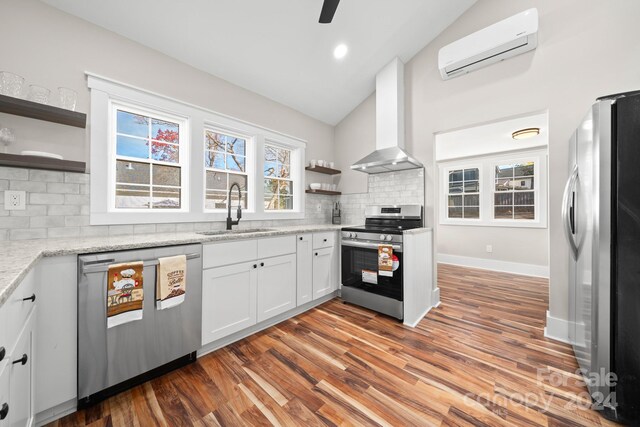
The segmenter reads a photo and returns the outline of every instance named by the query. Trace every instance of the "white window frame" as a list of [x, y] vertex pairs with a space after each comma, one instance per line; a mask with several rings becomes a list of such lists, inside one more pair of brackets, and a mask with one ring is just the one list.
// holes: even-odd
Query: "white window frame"
[[[302, 171], [304, 168], [304, 157], [301, 153], [299, 147], [292, 146], [281, 141], [265, 139], [262, 152], [260, 174], [260, 186], [262, 187], [263, 193], [261, 200], [261, 205], [265, 212], [266, 212], [281, 216], [288, 213], [294, 212], [299, 208], [300, 202], [300, 177], [303, 176]], [[268, 145], [277, 148], [285, 149], [290, 151], [290, 165], [289, 178], [284, 180], [292, 181], [293, 190], [292, 197], [293, 205], [292, 209], [284, 209], [268, 210], [264, 209], [264, 180], [269, 178], [264, 176], [264, 147]], [[273, 179], [283, 179], [274, 177]]]
[[[446, 225], [483, 226], [496, 227], [529, 228], [546, 228], [548, 223], [548, 158], [546, 148], [506, 154], [497, 154], [486, 156], [463, 159], [449, 160], [438, 163], [439, 169], [439, 189], [438, 204], [439, 224]], [[523, 163], [524, 162], [534, 162], [534, 194], [535, 200], [534, 215], [535, 219], [531, 220], [519, 219], [494, 219], [495, 195], [495, 166], [501, 164]], [[465, 169], [477, 166], [480, 170], [480, 219], [454, 218], [448, 218], [448, 174], [450, 170]]]
[[[123, 101], [110, 100], [110, 112], [109, 119], [110, 127], [109, 140], [110, 144], [108, 161], [109, 165], [108, 172], [108, 181], [109, 213], [121, 212], [153, 214], [164, 212], [182, 213], [188, 212], [189, 200], [189, 128], [189, 123], [187, 118], [160, 111], [142, 107]], [[144, 209], [116, 208], [116, 166], [117, 160], [121, 160], [149, 164], [157, 164], [181, 168], [181, 207], [177, 209], [157, 209], [152, 208]], [[117, 110], [176, 123], [180, 126], [179, 143], [179, 162], [175, 163], [158, 161], [133, 157], [117, 156]], [[150, 182], [150, 194], [153, 187], [153, 173], [151, 173]], [[149, 140], [150, 145], [149, 150], [151, 150], [151, 140]]]
[[[206, 132], [209, 131], [235, 137], [241, 138], [246, 141], [245, 150], [245, 164], [247, 180], [247, 209], [243, 209], [243, 213], [256, 213], [256, 203], [255, 192], [256, 182], [255, 178], [256, 170], [256, 145], [257, 135], [253, 135], [229, 128], [205, 123], [204, 129], [202, 134], [201, 147], [203, 154], [203, 173], [202, 177], [203, 181], [202, 208], [204, 213], [226, 213], [228, 208], [210, 209], [206, 208], [206, 171], [216, 171], [226, 173], [236, 173], [238, 172], [227, 170], [220, 170], [213, 168], [206, 168], [204, 165], [205, 146]], [[233, 211], [236, 206], [232, 206]]]
[[[443, 201], [444, 204], [442, 212], [443, 223], [456, 224], [454, 223], [477, 224], [483, 222], [483, 208], [485, 204], [483, 201], [485, 189], [483, 188], [485, 179], [483, 171], [483, 164], [480, 162], [471, 162], [469, 163], [444, 166], [442, 169], [442, 190], [441, 194], [444, 194]], [[456, 170], [463, 170], [466, 169], [478, 169], [479, 191], [479, 218], [449, 218], [448, 198], [451, 194], [449, 192], [449, 172]], [[463, 192], [458, 194], [464, 196], [465, 193]], [[464, 197], [463, 198], [463, 206], [464, 204]]]
[[[304, 170], [306, 141], [204, 108], [93, 74], [87, 73], [89, 87], [91, 91], [90, 140], [90, 225], [167, 223], [226, 221], [227, 210], [205, 210], [206, 179], [204, 163], [204, 129], [209, 128], [252, 137], [254, 154], [251, 161], [247, 156], [248, 187], [255, 189], [248, 201], [248, 209], [243, 211], [243, 220], [305, 219], [305, 179]], [[181, 181], [184, 202], [180, 209], [115, 209], [115, 147], [111, 139], [114, 121], [111, 117], [113, 103], [136, 107], [142, 111], [159, 112], [172, 118], [181, 116], [185, 121], [184, 134], [181, 128], [181, 138], [188, 138], [189, 143], [182, 147], [180, 161], [185, 161], [187, 177]], [[294, 182], [294, 210], [265, 211], [263, 203], [264, 186], [262, 182], [265, 141], [291, 149], [291, 177]], [[110, 193], [109, 186], [113, 179], [114, 194]]]

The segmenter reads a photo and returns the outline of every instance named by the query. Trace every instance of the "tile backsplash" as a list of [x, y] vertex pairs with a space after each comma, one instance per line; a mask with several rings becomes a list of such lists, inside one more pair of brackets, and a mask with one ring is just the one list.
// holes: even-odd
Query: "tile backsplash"
[[[221, 229], [226, 225], [221, 221], [186, 223], [175, 223], [96, 226], [89, 225], [89, 174], [0, 167], [0, 240], [17, 240], [74, 237], [94, 237], [112, 235], [201, 231]], [[368, 175], [368, 193], [348, 194], [339, 196], [307, 195], [305, 207], [305, 220], [241, 221], [240, 228], [247, 228], [330, 223], [333, 204], [339, 200], [342, 206], [342, 224], [364, 224], [364, 208], [371, 204], [424, 204], [424, 169]], [[26, 211], [7, 211], [4, 207], [4, 190], [22, 190], [27, 192]]]
[[378, 174], [372, 174], [368, 176], [368, 192], [364, 193], [350, 194], [344, 194], [339, 197], [342, 210], [342, 224], [361, 224], [365, 223], [364, 212], [366, 205], [397, 204], [419, 204], [424, 206], [424, 169], [420, 169], [416, 169]]
[[[89, 225], [89, 174], [4, 167], [0, 167], [0, 240], [16, 240], [73, 237], [92, 237], [112, 235], [200, 231], [206, 231], [225, 228], [225, 224], [221, 221], [190, 223], [177, 223], [95, 226]], [[305, 208], [306, 214], [304, 220], [250, 221], [241, 221], [240, 228], [245, 228], [330, 223], [332, 207], [336, 200], [335, 196], [307, 195]], [[4, 208], [4, 190], [22, 190], [27, 192], [26, 210], [8, 211]]]

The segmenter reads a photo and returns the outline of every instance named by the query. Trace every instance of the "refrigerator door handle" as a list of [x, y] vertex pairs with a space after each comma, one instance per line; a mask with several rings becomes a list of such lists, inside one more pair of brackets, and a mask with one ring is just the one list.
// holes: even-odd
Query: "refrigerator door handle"
[[578, 254], [578, 248], [574, 236], [576, 232], [575, 225], [575, 193], [573, 189], [578, 178], [578, 167], [575, 165], [569, 178], [565, 186], [563, 198], [562, 211], [563, 222], [567, 238], [571, 247], [572, 256], [576, 259]]

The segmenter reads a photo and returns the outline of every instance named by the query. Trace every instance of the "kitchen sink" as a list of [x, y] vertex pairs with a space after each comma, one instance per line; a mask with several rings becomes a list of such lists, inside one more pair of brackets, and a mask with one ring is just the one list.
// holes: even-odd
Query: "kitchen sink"
[[198, 232], [197, 234], [208, 236], [222, 235], [231, 234], [245, 234], [252, 233], [265, 232], [274, 231], [273, 229], [263, 228], [255, 228], [251, 229], [245, 229], [223, 230], [208, 231], [202, 232]]

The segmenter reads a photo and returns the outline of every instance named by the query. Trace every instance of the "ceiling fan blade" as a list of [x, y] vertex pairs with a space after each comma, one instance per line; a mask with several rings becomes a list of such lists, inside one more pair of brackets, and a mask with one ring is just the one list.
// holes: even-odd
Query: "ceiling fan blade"
[[327, 23], [331, 23], [337, 8], [340, 0], [324, 0], [324, 1], [320, 16], [319, 23], [325, 24]]

